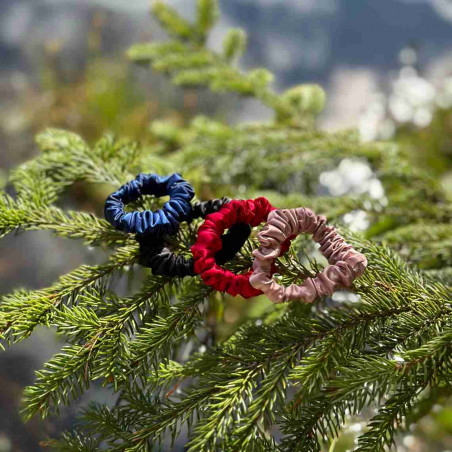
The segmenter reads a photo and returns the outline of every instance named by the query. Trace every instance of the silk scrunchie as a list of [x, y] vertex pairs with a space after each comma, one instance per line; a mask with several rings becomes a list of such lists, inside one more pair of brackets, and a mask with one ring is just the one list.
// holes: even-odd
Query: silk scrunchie
[[[117, 229], [128, 233], [147, 234], [154, 234], [161, 237], [166, 234], [173, 235], [178, 231], [179, 223], [189, 218], [192, 208], [190, 202], [194, 195], [193, 187], [177, 173], [163, 177], [156, 174], [145, 174], [141, 173], [133, 180], [127, 183], [108, 197], [105, 203], [105, 218]], [[159, 197], [169, 195], [171, 199], [164, 204], [163, 208], [154, 212], [149, 210], [129, 212], [124, 212], [124, 205], [136, 201], [141, 195], [153, 195]]]
[[[265, 221], [271, 211], [275, 209], [266, 198], [261, 197], [254, 200], [233, 200], [221, 208], [218, 212], [207, 215], [205, 222], [199, 227], [197, 241], [191, 248], [194, 260], [194, 269], [201, 277], [205, 283], [219, 291], [228, 293], [233, 296], [240, 295], [245, 298], [261, 295], [261, 291], [252, 287], [248, 281], [252, 273], [251, 270], [244, 274], [236, 274], [221, 267], [215, 262], [215, 254], [221, 250], [223, 245], [221, 237], [225, 230], [238, 223], [243, 223], [254, 227]], [[281, 254], [288, 250], [291, 241], [287, 239], [281, 248]]]
[[[136, 238], [140, 245], [140, 254], [139, 263], [145, 267], [151, 268], [154, 275], [181, 277], [196, 275], [193, 258], [186, 258], [180, 255], [177, 255], [169, 250], [161, 239], [146, 235], [137, 235]], [[239, 223], [232, 226], [227, 233], [221, 236], [222, 244], [222, 249], [215, 254], [215, 260], [217, 264], [221, 265], [234, 258], [236, 254], [242, 247], [247, 240], [251, 232], [251, 227], [242, 223]], [[222, 198], [203, 202], [195, 203], [191, 213], [190, 220], [197, 218], [205, 218], [206, 215], [216, 212], [225, 204], [230, 202], [230, 198]]]
[[[269, 214], [267, 223], [257, 236], [261, 246], [253, 252], [255, 259], [253, 265], [253, 273], [250, 278], [251, 285], [256, 289], [262, 290], [272, 302], [279, 303], [295, 300], [311, 302], [319, 297], [333, 294], [336, 289], [350, 287], [354, 279], [362, 275], [367, 265], [366, 257], [349, 246], [333, 227], [327, 225], [325, 217], [317, 215], [309, 209], [303, 208], [274, 210]], [[275, 258], [279, 255], [282, 243], [289, 237], [300, 234], [307, 233], [313, 234], [313, 239], [320, 244], [320, 250], [330, 264], [314, 278], [307, 278], [300, 286], [293, 284], [287, 287], [280, 286], [272, 279], [271, 270]]]

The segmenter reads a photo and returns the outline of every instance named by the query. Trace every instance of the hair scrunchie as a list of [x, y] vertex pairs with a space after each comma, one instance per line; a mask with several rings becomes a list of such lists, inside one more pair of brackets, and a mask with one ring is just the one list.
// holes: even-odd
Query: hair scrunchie
[[[177, 173], [163, 177], [156, 174], [145, 174], [141, 173], [133, 180], [127, 183], [108, 197], [105, 203], [105, 218], [117, 229], [128, 233], [166, 235], [171, 235], [177, 232], [180, 222], [186, 220], [190, 215], [192, 208], [190, 202], [194, 195], [193, 187]], [[136, 201], [141, 195], [153, 195], [159, 197], [169, 195], [171, 199], [164, 204], [163, 208], [154, 212], [149, 210], [129, 212], [124, 212], [124, 205]]]
[[[221, 267], [215, 260], [215, 256], [222, 248], [223, 244], [221, 237], [225, 230], [238, 223], [243, 223], [254, 227], [265, 221], [271, 211], [275, 209], [266, 198], [261, 197], [254, 200], [233, 200], [229, 203], [224, 205], [218, 212], [207, 215], [205, 222], [199, 227], [197, 241], [191, 248], [194, 260], [194, 271], [199, 273], [204, 282], [217, 290], [234, 296], [239, 295], [245, 298], [261, 295], [261, 291], [252, 287], [249, 281], [252, 274], [251, 270], [244, 274], [236, 274]], [[287, 239], [281, 248], [281, 254], [288, 250], [291, 241]]]
[[[145, 267], [151, 268], [154, 275], [182, 277], [196, 275], [193, 258], [186, 258], [170, 251], [160, 239], [151, 236], [143, 235], [137, 235], [136, 238], [140, 245], [140, 254], [139, 263]], [[215, 260], [217, 264], [221, 265], [234, 258], [236, 254], [242, 247], [248, 238], [251, 232], [251, 227], [243, 223], [239, 223], [232, 226], [227, 233], [221, 236], [222, 248], [215, 255]], [[230, 198], [222, 198], [194, 204], [190, 217], [190, 221], [196, 218], [205, 218], [206, 215], [216, 212], [225, 204], [230, 202]]]
[[[326, 224], [327, 220], [322, 216], [318, 216], [309, 209], [304, 208], [275, 210], [269, 214], [267, 223], [257, 236], [261, 246], [253, 252], [255, 259], [253, 265], [253, 274], [250, 278], [250, 283], [254, 288], [262, 290], [272, 302], [279, 303], [294, 300], [300, 300], [306, 302], [312, 302], [318, 297], [333, 294], [336, 289], [350, 287], [354, 279], [362, 275], [367, 265], [366, 257], [349, 246], [333, 227]], [[271, 268], [275, 258], [279, 255], [282, 244], [288, 237], [300, 234], [307, 233], [313, 234], [313, 239], [320, 244], [320, 250], [330, 264], [314, 278], [308, 278], [300, 285], [293, 284], [287, 287], [280, 286], [272, 279]]]

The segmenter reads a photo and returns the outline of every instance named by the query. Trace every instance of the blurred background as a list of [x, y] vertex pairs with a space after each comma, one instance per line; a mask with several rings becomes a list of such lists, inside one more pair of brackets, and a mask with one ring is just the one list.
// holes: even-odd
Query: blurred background
[[[264, 66], [276, 74], [279, 90], [303, 82], [318, 82], [327, 90], [328, 104], [320, 119], [320, 126], [329, 130], [357, 127], [363, 140], [395, 139], [411, 147], [413, 164], [431, 168], [447, 187], [452, 187], [452, 0], [381, 0], [370, 2], [354, 0], [220, 0], [222, 16], [210, 39], [212, 48], [218, 48], [229, 26], [243, 27], [249, 34], [249, 50], [242, 62], [245, 68]], [[200, 112], [232, 123], [270, 118], [268, 111], [255, 101], [236, 101], [229, 96], [183, 91], [174, 87], [163, 77], [127, 61], [124, 53], [132, 43], [160, 38], [162, 34], [150, 16], [148, 0], [0, 0], [0, 188], [4, 185], [9, 169], [35, 155], [34, 134], [49, 126], [70, 129], [92, 142], [108, 131], [145, 142], [150, 139], [149, 122], [155, 118], [171, 119], [183, 125]], [[39, 442], [74, 424], [76, 406], [63, 411], [61, 417], [41, 423], [37, 418], [24, 426], [18, 414], [23, 387], [33, 381], [33, 373], [61, 347], [61, 342], [51, 331], [40, 329], [28, 340], [0, 354], [0, 452], [40, 451]], [[96, 263], [101, 258], [77, 243], [53, 237], [49, 234], [28, 232], [16, 237], [8, 237], [0, 241], [0, 295], [19, 287], [33, 289], [50, 285], [56, 278], [83, 263]], [[452, 451], [452, 405], [438, 407], [401, 438], [397, 451]], [[354, 190], [367, 171], [344, 161], [324, 188], [333, 195], [341, 195]], [[75, 187], [64, 202], [69, 207], [101, 214], [104, 193], [87, 193], [83, 187]], [[194, 1], [170, 0], [171, 4], [190, 18], [193, 14]], [[95, 387], [85, 395], [85, 400], [108, 400], [109, 394]], [[357, 185], [341, 183], [341, 175], [350, 171], [351, 165], [356, 171]], [[378, 196], [379, 184], [373, 183], [369, 190]], [[349, 428], [358, 431], [363, 426], [358, 422]], [[343, 451], [348, 448], [345, 434]]]

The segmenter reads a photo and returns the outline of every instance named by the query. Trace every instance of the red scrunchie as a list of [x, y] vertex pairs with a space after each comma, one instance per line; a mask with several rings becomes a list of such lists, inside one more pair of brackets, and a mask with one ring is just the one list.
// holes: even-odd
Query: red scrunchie
[[[254, 200], [233, 200], [214, 213], [207, 215], [204, 223], [200, 226], [196, 243], [191, 248], [194, 260], [194, 269], [206, 284], [222, 292], [226, 292], [233, 296], [240, 295], [245, 298], [261, 295], [262, 291], [252, 287], [249, 282], [252, 270], [242, 274], [236, 274], [217, 265], [215, 261], [215, 255], [222, 247], [221, 237], [225, 230], [237, 223], [244, 223], [254, 227], [266, 221], [269, 213], [275, 209], [266, 198], [260, 197]], [[291, 237], [282, 244], [280, 256], [290, 248]]]

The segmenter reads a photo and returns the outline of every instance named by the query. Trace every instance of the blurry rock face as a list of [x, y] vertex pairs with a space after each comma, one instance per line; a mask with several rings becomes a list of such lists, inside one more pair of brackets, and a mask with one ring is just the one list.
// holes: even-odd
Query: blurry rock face
[[[250, 52], [246, 62], [266, 66], [275, 71], [284, 84], [292, 84], [308, 79], [327, 80], [333, 68], [339, 64], [371, 67], [378, 71], [396, 67], [398, 51], [408, 43], [413, 41], [429, 50], [421, 58], [432, 60], [450, 47], [452, 8], [449, 0], [384, 0], [377, 2], [364, 2], [356, 0], [229, 0], [221, 2], [223, 24], [230, 23], [244, 27], [250, 34]], [[107, 50], [123, 49], [146, 31], [155, 33], [155, 27], [148, 17], [149, 1], [137, 0], [127, 2], [116, 0], [0, 0], [0, 56], [3, 66], [22, 67], [25, 63], [20, 52], [47, 41], [59, 41], [70, 56], [68, 62], [75, 69], [83, 59], [86, 48], [86, 33], [90, 30], [92, 14], [96, 11], [105, 12], [106, 31], [109, 35]], [[192, 16], [194, 2], [183, 0], [168, 0], [188, 17]]]
[[[410, 42], [419, 46], [419, 64], [425, 66], [444, 60], [444, 54], [452, 51], [451, 36], [452, 7], [449, 0], [384, 0], [377, 2], [364, 2], [358, 0], [229, 0], [220, 2], [223, 15], [211, 40], [213, 47], [218, 47], [227, 28], [232, 25], [244, 27], [249, 34], [249, 52], [242, 63], [246, 66], [265, 66], [276, 73], [281, 90], [296, 83], [315, 80], [327, 86], [331, 83], [332, 96], [326, 111], [329, 126], [356, 125], [357, 113], [372, 91], [375, 76], [398, 68], [398, 52]], [[83, 72], [85, 62], [91, 51], [88, 38], [96, 21], [102, 21], [102, 54], [120, 57], [131, 42], [148, 39], [159, 34], [158, 26], [148, 17], [149, 2], [145, 0], [126, 2], [117, 0], [0, 0], [0, 73], [6, 71], [15, 73], [13, 79], [30, 78], [37, 81], [42, 63], [44, 50], [58, 49], [60, 71], [66, 74], [69, 79]], [[348, 89], [347, 98], [353, 107], [336, 110], [342, 99], [335, 98], [339, 81], [348, 75], [360, 83], [357, 91]], [[11, 117], [4, 120], [6, 129], [26, 128], [26, 120], [14, 112], [14, 105], [1, 103]], [[184, 0], [167, 0], [186, 16], [192, 19], [195, 2]], [[240, 110], [254, 120], [266, 114], [262, 108], [240, 106]], [[7, 87], [3, 91], [11, 91], [4, 78], [0, 77], [0, 95], [4, 101], [2, 85]], [[334, 124], [333, 117], [341, 117], [341, 124]], [[0, 156], [0, 166], [6, 164]], [[362, 78], [369, 73], [367, 81]]]
[[34, 68], [27, 64], [38, 62], [32, 59], [40, 56], [32, 52], [51, 44], [58, 45], [63, 51], [67, 52], [72, 69], [77, 68], [78, 64], [86, 58], [87, 44], [87, 36], [91, 30], [97, 13], [102, 12], [103, 32], [109, 36], [104, 43], [103, 52], [118, 51], [139, 38], [140, 31], [143, 31], [145, 22], [149, 22], [147, 15], [133, 15], [133, 8], [128, 10], [128, 14], [122, 14], [114, 11], [110, 8], [102, 8], [94, 2], [37, 0], [19, 0], [12, 2], [8, 0], [0, 0], [0, 9], [3, 13], [0, 17], [0, 44], [1, 70], [12, 68], [25, 68], [32, 72]]

